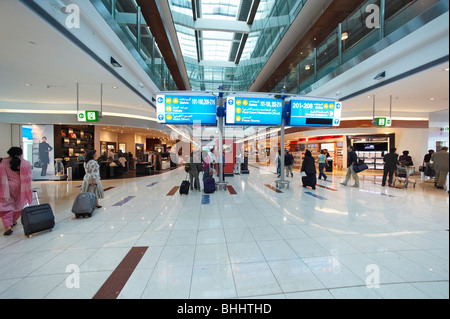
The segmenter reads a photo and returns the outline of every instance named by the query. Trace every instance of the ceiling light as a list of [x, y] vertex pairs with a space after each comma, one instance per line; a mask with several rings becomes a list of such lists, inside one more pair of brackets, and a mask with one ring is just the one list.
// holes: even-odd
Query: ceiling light
[[122, 67], [121, 64], [119, 64], [112, 56], [110, 62], [114, 67], [120, 68], [118, 67]]
[[386, 76], [386, 72], [384, 71], [380, 73], [376, 75], [377, 76], [373, 79], [376, 80], [381, 80], [385, 78]]
[[343, 41], [344, 41], [348, 39], [349, 37], [349, 36], [348, 32], [344, 32], [343, 34], [342, 32], [341, 39]]
[[33, 85], [29, 83], [25, 83], [25, 85], [29, 87]]
[[306, 65], [305, 68], [305, 70], [310, 70], [311, 66], [310, 68], [310, 65]]

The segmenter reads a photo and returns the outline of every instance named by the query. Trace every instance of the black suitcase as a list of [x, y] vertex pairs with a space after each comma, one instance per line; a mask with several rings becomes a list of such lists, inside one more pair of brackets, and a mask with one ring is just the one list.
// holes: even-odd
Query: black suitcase
[[190, 186], [190, 182], [186, 180], [184, 181], [183, 181], [180, 187], [180, 191], [179, 189], [180, 195], [187, 195], [189, 194]]
[[55, 225], [55, 218], [51, 206], [48, 204], [40, 204], [42, 205], [31, 206], [24, 208], [21, 213], [21, 220], [23, 227], [25, 236], [29, 236], [32, 234], [46, 230], [52, 230]]
[[[75, 200], [72, 208], [72, 212], [75, 214], [76, 218], [85, 217], [91, 217], [94, 212], [96, 209], [97, 198], [95, 194], [96, 193], [89, 192], [85, 192], [87, 193], [82, 193], [77, 196]], [[96, 191], [97, 185], [96, 183], [94, 186], [94, 192]], [[89, 190], [91, 186], [89, 186], [88, 190]]]
[[316, 187], [316, 179], [313, 177], [307, 176], [303, 176], [302, 179], [303, 187], [308, 187], [308, 186], [313, 188], [314, 190]]

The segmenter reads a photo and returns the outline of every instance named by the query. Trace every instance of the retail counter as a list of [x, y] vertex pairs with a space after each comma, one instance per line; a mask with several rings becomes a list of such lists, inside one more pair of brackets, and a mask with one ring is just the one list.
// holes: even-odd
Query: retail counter
[[161, 170], [167, 170], [171, 168], [171, 165], [170, 160], [166, 160], [168, 161], [162, 161], [161, 166]]
[[136, 175], [150, 175], [153, 173], [154, 169], [154, 168], [150, 162], [139, 162], [141, 163], [136, 163]]

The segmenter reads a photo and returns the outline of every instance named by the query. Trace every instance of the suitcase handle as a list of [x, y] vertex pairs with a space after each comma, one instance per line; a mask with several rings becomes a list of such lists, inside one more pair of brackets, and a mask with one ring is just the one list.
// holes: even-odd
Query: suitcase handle
[[[34, 199], [36, 200], [37, 205], [40, 205], [40, 203], [37, 190], [35, 189], [32, 190], [32, 191]], [[27, 203], [24, 208], [30, 207], [32, 203]]]

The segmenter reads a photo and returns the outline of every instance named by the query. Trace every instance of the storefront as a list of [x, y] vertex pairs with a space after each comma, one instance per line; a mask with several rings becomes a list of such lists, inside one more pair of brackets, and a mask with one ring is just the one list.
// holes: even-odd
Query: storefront
[[102, 179], [133, 177], [138, 176], [136, 166], [142, 163], [146, 166], [152, 166], [151, 170], [147, 170], [146, 175], [164, 171], [174, 167], [170, 160], [170, 151], [177, 141], [170, 140], [170, 136], [166, 133], [155, 130], [116, 126], [80, 125], [75, 124], [67, 125], [18, 125], [22, 147], [24, 151], [23, 157], [33, 164], [33, 180], [81, 180], [85, 174], [83, 162], [86, 153], [92, 150], [97, 150], [98, 161], [100, 165]]
[[297, 141], [291, 141], [286, 147], [294, 157], [295, 164], [293, 169], [300, 169], [306, 150], [311, 151], [313, 157], [318, 159], [318, 155], [323, 151], [326, 151], [328, 166], [328, 171], [332, 172], [335, 169], [343, 169], [344, 147], [344, 136], [340, 135], [334, 136], [326, 136], [301, 138]]
[[364, 161], [364, 163], [368, 165], [369, 169], [378, 170], [384, 170], [384, 155], [388, 153], [391, 147], [395, 147], [395, 134], [375, 134], [373, 135], [369, 135], [347, 136], [347, 145], [353, 145], [354, 149], [358, 156], [358, 159]]

